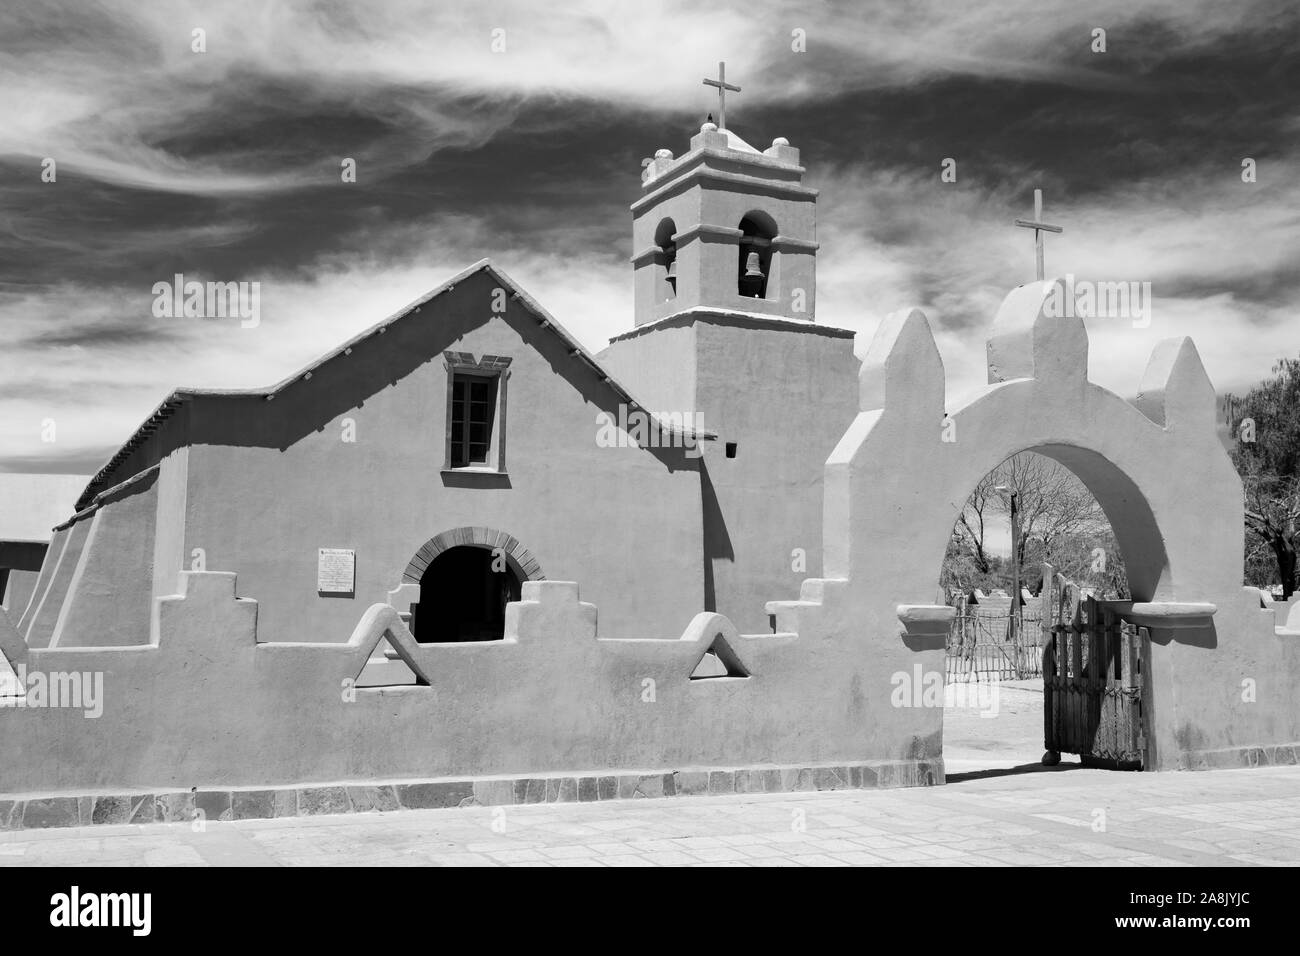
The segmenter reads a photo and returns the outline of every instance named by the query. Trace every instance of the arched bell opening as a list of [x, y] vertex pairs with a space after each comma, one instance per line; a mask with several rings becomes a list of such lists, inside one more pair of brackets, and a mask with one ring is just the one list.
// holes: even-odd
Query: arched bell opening
[[739, 242], [738, 275], [738, 294], [746, 298], [767, 298], [772, 264], [772, 240], [777, 236], [777, 225], [770, 215], [760, 211], [751, 211], [742, 218], [739, 224], [742, 235]]
[[677, 250], [675, 238], [677, 229], [673, 219], [667, 218], [660, 223], [655, 232], [654, 241], [656, 247], [655, 260], [657, 301], [667, 301], [675, 298], [677, 289]]

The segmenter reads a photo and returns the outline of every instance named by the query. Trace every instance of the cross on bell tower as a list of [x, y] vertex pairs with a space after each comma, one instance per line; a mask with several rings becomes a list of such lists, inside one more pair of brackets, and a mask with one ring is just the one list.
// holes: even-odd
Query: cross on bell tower
[[741, 91], [741, 87], [725, 83], [725, 62], [720, 62], [717, 81], [706, 77], [703, 81], [703, 85], [716, 87], [718, 91], [718, 119], [717, 126], [719, 130], [726, 130], [725, 113], [725, 92], [729, 91], [737, 93]]
[[1036, 265], [1037, 280], [1041, 281], [1045, 279], [1043, 232], [1063, 233], [1063, 227], [1042, 222], [1043, 214], [1042, 189], [1034, 189], [1034, 220], [1016, 219], [1015, 226], [1035, 229]]
[[740, 86], [726, 81], [725, 62], [719, 62], [716, 78], [705, 78], [702, 83], [719, 91], [717, 109], [689, 140], [689, 150], [680, 157], [663, 147], [641, 164], [641, 196], [633, 203], [632, 256], [636, 301], [636, 326], [643, 326], [674, 315], [694, 314], [703, 310], [811, 323], [815, 322], [816, 270], [816, 189], [804, 185], [800, 151], [778, 135], [767, 148], [754, 147], [726, 125], [726, 94], [740, 92]]

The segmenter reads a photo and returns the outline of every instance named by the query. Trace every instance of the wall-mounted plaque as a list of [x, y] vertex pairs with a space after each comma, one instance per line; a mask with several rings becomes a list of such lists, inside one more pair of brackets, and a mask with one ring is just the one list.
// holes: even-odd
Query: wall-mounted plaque
[[318, 592], [322, 594], [353, 594], [355, 587], [355, 550], [320, 548], [318, 554]]

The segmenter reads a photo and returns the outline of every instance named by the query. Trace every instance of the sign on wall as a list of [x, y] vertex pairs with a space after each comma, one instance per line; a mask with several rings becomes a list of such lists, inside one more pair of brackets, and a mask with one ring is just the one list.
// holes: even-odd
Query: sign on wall
[[353, 594], [355, 587], [355, 551], [347, 549], [320, 548], [318, 554], [318, 593], [323, 594]]

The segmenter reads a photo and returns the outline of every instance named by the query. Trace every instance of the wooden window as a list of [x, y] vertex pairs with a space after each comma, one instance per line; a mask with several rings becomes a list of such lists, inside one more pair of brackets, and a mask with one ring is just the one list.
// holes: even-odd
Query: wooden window
[[461, 373], [453, 375], [452, 396], [452, 423], [451, 449], [452, 468], [488, 464], [496, 415], [497, 394], [497, 378]]
[[477, 363], [466, 353], [446, 353], [448, 374], [447, 415], [446, 469], [505, 470], [504, 458], [506, 383], [510, 358], [486, 355]]

